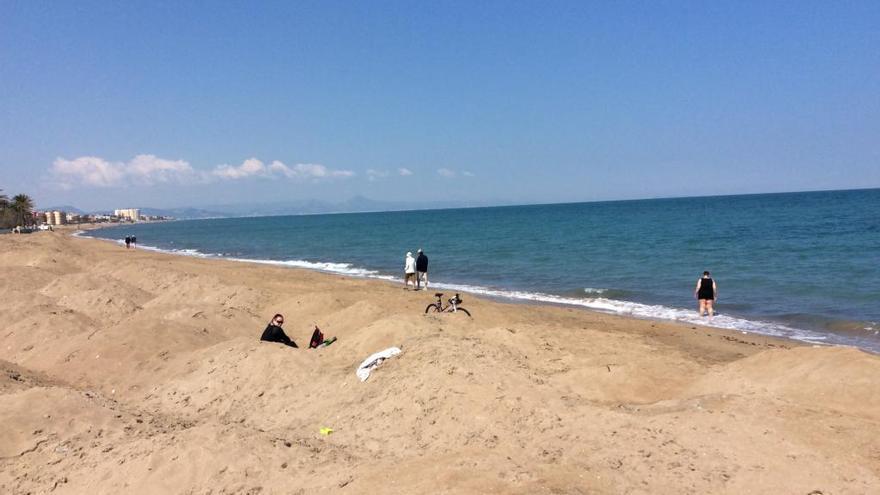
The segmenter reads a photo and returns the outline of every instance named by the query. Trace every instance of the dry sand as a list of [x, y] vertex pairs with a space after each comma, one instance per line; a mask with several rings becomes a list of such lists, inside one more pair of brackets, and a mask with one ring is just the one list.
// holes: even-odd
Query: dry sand
[[[473, 320], [451, 314], [427, 316], [422, 313], [432, 297], [385, 283], [284, 268], [165, 255], [49, 232], [0, 238], [0, 493], [183, 493], [206, 494], [239, 493], [700, 493], [863, 494], [880, 492], [880, 358], [854, 349], [809, 347], [753, 335], [617, 317], [568, 308], [507, 304], [464, 295]], [[315, 351], [257, 342], [261, 332], [274, 312], [285, 313], [287, 333], [303, 346], [316, 323], [339, 342]], [[353, 372], [366, 355], [396, 345], [404, 350], [361, 383]], [[328, 437], [318, 433], [323, 426], [335, 429]]]

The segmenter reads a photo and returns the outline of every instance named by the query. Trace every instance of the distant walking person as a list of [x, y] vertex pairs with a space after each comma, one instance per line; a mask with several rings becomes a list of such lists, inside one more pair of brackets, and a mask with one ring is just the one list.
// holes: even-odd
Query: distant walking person
[[132, 248], [136, 248], [137, 243], [137, 239], [136, 236], [132, 236], [131, 239]]
[[125, 241], [126, 250], [127, 249], [129, 249], [131, 245], [131, 236], [126, 236], [124, 241]]
[[697, 282], [694, 294], [699, 302], [699, 315], [703, 317], [705, 313], [709, 316], [714, 316], [714, 304], [717, 299], [717, 286], [715, 282], [711, 277], [709, 271], [704, 271], [702, 277]]
[[404, 288], [408, 290], [411, 281], [414, 288], [416, 287], [416, 263], [413, 257], [411, 252], [407, 252], [405, 259], [405, 264], [404, 271], [405, 269], [404, 282]]
[[422, 249], [419, 249], [416, 261], [416, 268], [417, 274], [416, 278], [417, 286], [417, 290], [422, 290], [422, 282], [424, 282], [424, 290], [427, 290], [428, 286], [428, 257], [424, 253]]

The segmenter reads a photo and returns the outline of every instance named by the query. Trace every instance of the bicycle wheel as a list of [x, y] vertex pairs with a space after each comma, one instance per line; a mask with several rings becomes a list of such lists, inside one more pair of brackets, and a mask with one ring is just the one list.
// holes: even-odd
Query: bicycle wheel
[[469, 311], [463, 308], [459, 307], [457, 307], [455, 312], [462, 312], [467, 315], [467, 316], [472, 318], [472, 316]]
[[425, 313], [436, 313], [440, 312], [440, 308], [438, 304], [434, 303], [432, 303], [427, 306], [425, 310]]

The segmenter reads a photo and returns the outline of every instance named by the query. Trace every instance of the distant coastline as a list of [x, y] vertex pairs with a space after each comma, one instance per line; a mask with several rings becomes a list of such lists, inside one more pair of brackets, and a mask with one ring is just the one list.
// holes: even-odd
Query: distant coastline
[[[382, 213], [420, 211], [439, 211], [481, 208], [501, 208], [564, 205], [593, 204], [606, 204], [651, 201], [667, 201], [684, 200], [792, 195], [814, 193], [830, 193], [880, 190], [880, 188], [871, 187], [865, 188], [747, 193], [736, 193], [716, 195], [673, 196], [552, 202], [548, 201], [527, 202], [513, 201], [482, 202], [476, 205], [472, 202], [432, 203], [423, 205], [403, 204], [392, 202], [383, 202], [360, 198], [372, 206], [351, 208], [343, 206], [348, 202], [338, 204], [308, 201], [286, 205], [282, 203], [272, 203], [169, 208], [141, 207], [140, 209], [151, 214], [172, 216], [174, 220], [185, 220], [295, 216], [330, 215], [362, 213]], [[301, 203], [310, 203], [311, 207], [304, 210]], [[75, 207], [68, 206], [76, 211], [85, 212]]]

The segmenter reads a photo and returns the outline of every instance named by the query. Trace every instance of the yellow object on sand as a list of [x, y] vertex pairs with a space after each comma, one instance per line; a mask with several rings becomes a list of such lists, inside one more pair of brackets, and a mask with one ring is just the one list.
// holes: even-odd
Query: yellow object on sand
[[323, 427], [319, 429], [321, 435], [329, 435], [335, 431], [331, 428], [327, 427]]

